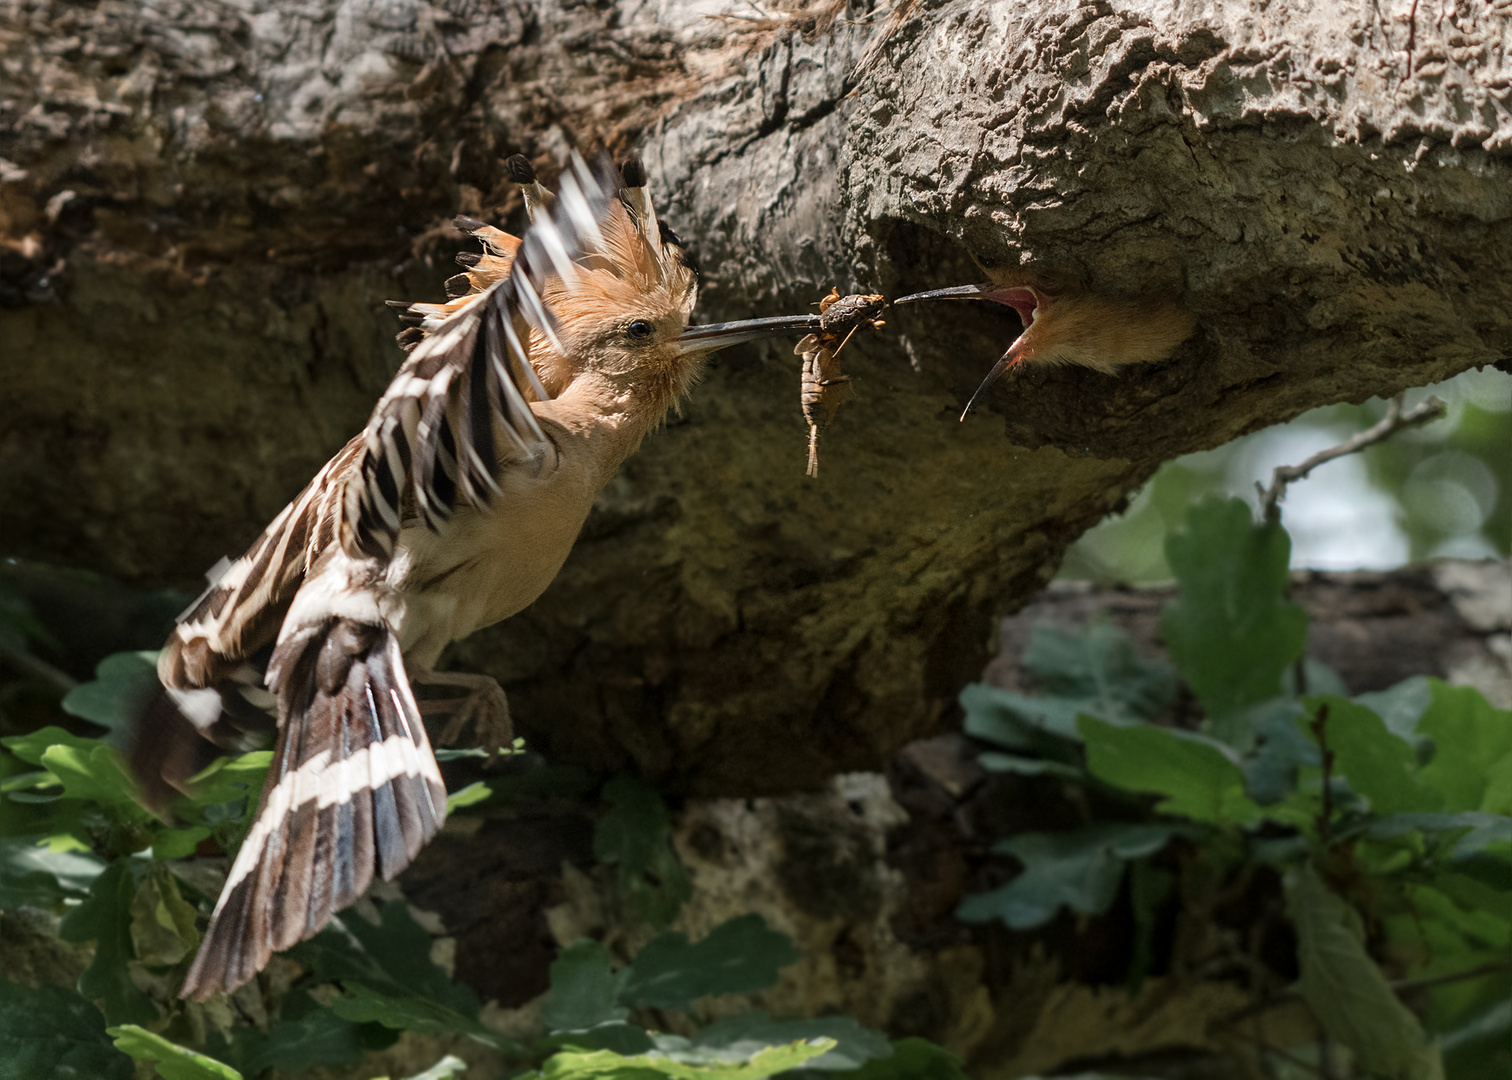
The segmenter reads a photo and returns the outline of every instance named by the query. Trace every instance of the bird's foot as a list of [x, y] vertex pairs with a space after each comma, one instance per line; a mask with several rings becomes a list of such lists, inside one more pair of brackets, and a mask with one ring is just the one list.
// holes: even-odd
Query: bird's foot
[[481, 674], [457, 672], [429, 672], [415, 676], [413, 681], [425, 686], [462, 688], [468, 692], [463, 696], [427, 700], [419, 703], [422, 714], [450, 714], [450, 718], [439, 737], [439, 743], [454, 744], [470, 723], [479, 744], [495, 755], [512, 745], [514, 736], [508, 700], [501, 686], [491, 677]]

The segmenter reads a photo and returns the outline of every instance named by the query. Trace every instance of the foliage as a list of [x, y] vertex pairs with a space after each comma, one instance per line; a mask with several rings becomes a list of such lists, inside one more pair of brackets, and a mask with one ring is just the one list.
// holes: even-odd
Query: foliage
[[113, 1049], [101, 1012], [77, 994], [57, 987], [45, 986], [34, 988], [0, 979], [0, 1080], [32, 1080], [52, 1076], [90, 1077], [99, 1080], [130, 1080], [133, 1072], [132, 1063]]
[[617, 867], [620, 886], [646, 921], [657, 927], [667, 926], [691, 894], [691, 883], [667, 840], [668, 822], [666, 808], [655, 791], [634, 777], [623, 776], [610, 780], [603, 793], [613, 807], [601, 821], [595, 833], [594, 853], [601, 863]]
[[[1512, 390], [1512, 378], [1489, 368], [1468, 371], [1433, 387], [1408, 392], [1408, 406], [1432, 392], [1449, 402], [1447, 420], [1401, 434], [1350, 460], [1333, 463], [1287, 497], [1287, 516], [1304, 566], [1380, 568], [1441, 555], [1471, 557], [1512, 555]], [[1182, 528], [1189, 505], [1209, 494], [1253, 498], [1253, 482], [1281, 463], [1294, 463], [1375, 424], [1385, 413], [1386, 401], [1378, 399], [1359, 405], [1339, 404], [1312, 410], [1292, 422], [1248, 435], [1223, 446], [1166, 462], [1121, 516], [1107, 518], [1070, 548], [1061, 576], [1121, 582], [1168, 581], [1173, 571], [1165, 556], [1165, 539]]]
[[[978, 684], [962, 692], [967, 731], [988, 746], [979, 759], [992, 772], [1052, 778], [1077, 792], [1087, 818], [1078, 828], [1003, 837], [991, 850], [1020, 868], [1000, 887], [965, 899], [959, 918], [1031, 931], [1064, 916], [1097, 917], [1126, 902], [1134, 930], [1129, 985], [1168, 965], [1157, 928], [1170, 907], [1208, 904], [1220, 885], [1266, 870], [1295, 949], [1293, 972], [1255, 976], [1255, 996], [1305, 1001], [1322, 1033], [1351, 1051], [1356, 1075], [1405, 1080], [1469, 1080], [1508, 1066], [1512, 979], [1512, 718], [1469, 689], [1422, 679], [1352, 698], [1329, 670], [1306, 658], [1306, 617], [1286, 596], [1289, 537], [1278, 525], [1255, 525], [1237, 499], [1197, 504], [1166, 553], [1180, 590], [1161, 622], [1174, 664], [1148, 658], [1106, 623], [1078, 632], [1039, 627], [1023, 659], [1040, 692], [1026, 696]], [[216, 883], [205, 871], [233, 855], [271, 756], [265, 751], [224, 757], [202, 773], [170, 825], [143, 811], [115, 745], [153, 678], [152, 653], [116, 653], [62, 700], [54, 722], [0, 742], [0, 905], [50, 912], [61, 939], [91, 947], [75, 990], [0, 982], [0, 1077], [132, 1076], [218, 1080], [356, 1063], [408, 1031], [476, 1041], [493, 1049], [517, 1076], [563, 1080], [754, 1077], [964, 1080], [961, 1063], [924, 1039], [890, 1040], [847, 1017], [775, 1018], [719, 997], [761, 993], [801, 956], [790, 938], [749, 913], [692, 936], [673, 927], [692, 887], [671, 843], [668, 809], [654, 788], [628, 776], [604, 784], [593, 852], [641, 923], [638, 951], [582, 939], [559, 951], [539, 1012], [545, 1034], [517, 1041], [487, 1026], [478, 997], [431, 960], [433, 939], [403, 902], [363, 903], [287, 954], [289, 964], [257, 987], [268, 1014], [254, 1024], [224, 1002], [182, 1003], [172, 995], [195, 952]], [[23, 604], [0, 593], [0, 644], [20, 650], [46, 633]], [[449, 809], [461, 812], [530, 779], [475, 781], [450, 794]], [[441, 1080], [465, 1068], [449, 1055], [412, 1080]], [[1172, 726], [1172, 708], [1195, 698], [1202, 723]], [[466, 750], [440, 753], [443, 763], [477, 755]]]
[[[1421, 679], [1361, 697], [1297, 692], [1297, 685], [1343, 689], [1331, 672], [1304, 659], [1306, 618], [1287, 598], [1286, 536], [1277, 523], [1254, 525], [1243, 502], [1210, 499], [1191, 508], [1187, 531], [1171, 536], [1166, 553], [1180, 587], [1161, 622], [1177, 671], [1207, 713], [1202, 730], [1186, 730], [1158, 722], [1171, 693], [1150, 694], [1158, 669], [1106, 626], [1094, 625], [1076, 643], [1066, 631], [1039, 628], [1024, 661], [1044, 692], [1032, 698], [978, 685], [962, 693], [967, 732], [995, 747], [979, 757], [989, 771], [1056, 776], [1098, 797], [1115, 815], [1067, 832], [1018, 834], [994, 846], [1023, 867], [1004, 887], [965, 899], [958, 917], [1029, 929], [1047, 924], [1061, 910], [1100, 915], [1113, 908], [1125, 879], [1139, 937], [1133, 982], [1151, 965], [1153, 911], [1174, 889], [1190, 898], [1207, 882], [1265, 865], [1283, 876], [1300, 977], [1294, 988], [1329, 1037], [1352, 1050], [1359, 1076], [1429, 1080], [1445, 1075], [1441, 1050], [1449, 1048], [1450, 1076], [1473, 1077], [1512, 1033], [1512, 1016], [1495, 1006], [1512, 970], [1512, 775], [1512, 713], [1492, 708], [1477, 690]], [[1378, 958], [1389, 953], [1402, 976], [1436, 979], [1423, 1018], [1403, 1005]]]
[[[501, 1035], [481, 1023], [478, 997], [431, 961], [432, 938], [400, 901], [342, 913], [323, 931], [287, 952], [300, 972], [263, 1027], [233, 1021], [226, 1009], [186, 1004], [171, 996], [199, 945], [198, 917], [215, 899], [198, 866], [233, 854], [271, 756], [266, 750], [222, 758], [198, 776], [171, 826], [142, 810], [123, 760], [109, 742], [51, 726], [0, 741], [10, 757], [3, 784], [8, 811], [0, 839], [0, 901], [54, 912], [62, 939], [94, 946], [76, 991], [0, 984], [8, 1008], [0, 1025], [0, 1046], [25, 1067], [25, 1080], [56, 1080], [81, 1073], [126, 1079], [136, 1058], [167, 1080], [234, 1080], [280, 1070], [351, 1064], [406, 1031], [465, 1037], [496, 1049], [526, 1075], [564, 1079], [597, 1077], [759, 1078], [793, 1070], [885, 1078], [897, 1074], [871, 1067], [893, 1055], [889, 1040], [845, 1017], [782, 1021], [754, 1011], [729, 1015], [686, 1036], [662, 1034], [631, 1020], [639, 1012], [687, 1011], [705, 997], [758, 992], [776, 983], [781, 969], [801, 958], [791, 940], [754, 914], [731, 919], [698, 940], [664, 929], [624, 963], [598, 942], [582, 940], [561, 951], [541, 1013], [548, 1034], [527, 1045]], [[654, 928], [676, 919], [691, 885], [671, 846], [667, 809], [653, 788], [622, 776], [608, 782], [594, 848], [630, 904]], [[120, 729], [141, 697], [148, 656], [130, 652], [101, 663], [96, 681], [76, 688], [62, 703], [70, 713], [107, 729]], [[942, 1079], [959, 1075], [952, 1058], [921, 1040], [908, 1040], [903, 1054]], [[487, 799], [493, 785], [477, 781], [450, 796], [452, 811]], [[464, 1067], [450, 1056], [415, 1080], [441, 1080]], [[28, 1022], [47, 1011], [48, 1023]]]

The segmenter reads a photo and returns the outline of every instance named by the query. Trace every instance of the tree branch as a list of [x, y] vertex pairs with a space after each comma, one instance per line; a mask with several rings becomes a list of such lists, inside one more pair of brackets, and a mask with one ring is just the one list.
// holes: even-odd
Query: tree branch
[[1390, 438], [1402, 430], [1432, 422], [1447, 414], [1447, 404], [1434, 395], [1409, 410], [1403, 411], [1403, 395], [1398, 395], [1390, 400], [1386, 415], [1378, 423], [1335, 446], [1319, 452], [1298, 465], [1277, 467], [1273, 472], [1271, 487], [1267, 489], [1257, 481], [1256, 488], [1260, 495], [1260, 507], [1263, 521], [1279, 520], [1280, 513], [1278, 504], [1284, 496], [1288, 484], [1305, 478], [1317, 467], [1334, 460], [1360, 451]]
[[22, 649], [16, 648], [0, 643], [0, 662], [7, 664], [25, 675], [37, 678], [53, 686], [65, 694], [75, 688], [78, 684], [77, 680], [60, 669]]
[[[1399, 996], [1417, 991], [1504, 972], [1512, 970], [1512, 959], [1490, 961], [1465, 970], [1438, 975], [1396, 980], [1388, 983], [1389, 988]], [[1301, 995], [1293, 989], [1286, 989], [1242, 1007], [1214, 1022], [1210, 1030], [1220, 1029], [1231, 1026], [1285, 1004], [1302, 1001]]]

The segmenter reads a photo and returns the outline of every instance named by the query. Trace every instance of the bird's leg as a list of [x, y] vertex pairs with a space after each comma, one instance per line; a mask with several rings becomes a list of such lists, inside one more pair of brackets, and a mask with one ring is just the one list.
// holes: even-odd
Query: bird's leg
[[493, 753], [512, 744], [513, 738], [512, 720], [506, 695], [496, 680], [489, 676], [475, 673], [429, 671], [415, 675], [411, 681], [424, 686], [464, 688], [469, 692], [465, 696], [426, 700], [418, 703], [423, 714], [450, 713], [450, 717], [438, 740], [442, 743], [453, 744], [467, 725], [471, 723], [479, 743]]

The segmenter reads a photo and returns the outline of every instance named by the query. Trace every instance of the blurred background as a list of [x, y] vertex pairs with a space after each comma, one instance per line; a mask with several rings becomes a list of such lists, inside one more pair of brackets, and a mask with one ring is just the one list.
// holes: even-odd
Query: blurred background
[[[1387, 569], [1434, 557], [1480, 558], [1512, 556], [1512, 375], [1488, 367], [1406, 393], [1407, 409], [1435, 394], [1449, 405], [1446, 418], [1398, 433], [1383, 444], [1320, 466], [1305, 480], [1290, 485], [1280, 509], [1293, 541], [1292, 567], [1330, 570]], [[1296, 464], [1376, 423], [1386, 413], [1387, 401], [1374, 399], [1362, 405], [1329, 405], [1219, 448], [1169, 461], [1132, 500], [1125, 514], [1110, 517], [1082, 537], [1070, 550], [1058, 576], [1106, 583], [1159, 581], [1171, 578], [1164, 554], [1165, 533], [1182, 520], [1191, 501], [1208, 493], [1239, 496], [1258, 506], [1257, 481], [1269, 485], [1273, 468]]]

